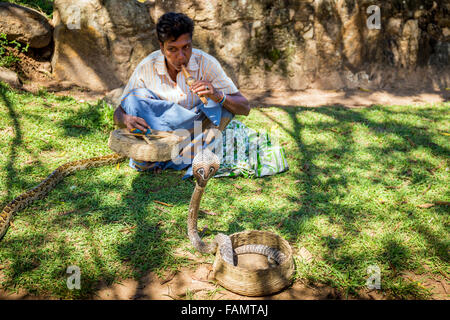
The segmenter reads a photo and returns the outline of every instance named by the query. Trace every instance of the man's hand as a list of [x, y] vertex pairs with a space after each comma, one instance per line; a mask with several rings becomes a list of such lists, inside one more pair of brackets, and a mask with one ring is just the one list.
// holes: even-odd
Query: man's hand
[[206, 81], [202, 80], [196, 80], [190, 87], [190, 88], [193, 92], [199, 96], [204, 96], [216, 102], [217, 102], [221, 101], [223, 97], [223, 93], [219, 91], [215, 88], [214, 87], [211, 82]]
[[144, 119], [139, 117], [126, 114], [122, 107], [120, 106], [115, 110], [114, 117], [114, 121], [119, 127], [123, 128], [125, 127], [130, 131], [135, 128], [141, 130], [141, 131], [146, 133], [147, 129], [151, 129]]
[[130, 131], [135, 128], [141, 130], [142, 132], [146, 132], [150, 127], [143, 118], [138, 117], [125, 114], [124, 117], [124, 123], [125, 125], [128, 129]]
[[[250, 106], [248, 101], [239, 91], [232, 94], [226, 94], [226, 99], [223, 105], [225, 108], [234, 114], [241, 115], [248, 115], [250, 111]], [[224, 93], [216, 89], [210, 82], [202, 80], [198, 80], [190, 86], [192, 91], [196, 94], [200, 96], [205, 96], [218, 103], [224, 98]]]

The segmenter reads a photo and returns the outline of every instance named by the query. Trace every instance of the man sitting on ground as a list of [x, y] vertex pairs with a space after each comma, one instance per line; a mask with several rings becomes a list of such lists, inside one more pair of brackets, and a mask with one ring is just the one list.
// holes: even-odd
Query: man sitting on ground
[[[149, 129], [165, 131], [172, 131], [178, 129], [192, 129], [195, 121], [201, 121], [208, 117], [214, 125], [218, 126], [221, 120], [225, 118], [231, 118], [235, 115], [248, 115], [250, 111], [248, 100], [242, 95], [215, 58], [201, 50], [192, 47], [192, 39], [194, 27], [193, 21], [184, 14], [170, 12], [161, 16], [157, 22], [156, 29], [161, 49], [152, 53], [139, 63], [132, 75], [123, 93], [120, 106], [115, 110], [114, 121], [120, 127], [131, 130], [138, 129], [145, 133]], [[148, 162], [140, 162], [130, 159], [130, 166], [140, 171], [171, 168], [179, 170], [189, 167], [190, 163], [176, 164], [172, 161], [152, 163]], [[186, 82], [182, 69], [183, 64], [196, 81], [189, 87]], [[204, 97], [209, 101], [206, 105], [202, 103], [199, 97]], [[189, 169], [185, 177], [191, 175]], [[193, 137], [197, 140], [203, 137]]]

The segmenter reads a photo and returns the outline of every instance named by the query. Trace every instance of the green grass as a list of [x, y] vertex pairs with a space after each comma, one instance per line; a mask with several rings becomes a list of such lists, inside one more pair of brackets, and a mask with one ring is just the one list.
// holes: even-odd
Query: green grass
[[[288, 239], [295, 253], [303, 246], [314, 256], [313, 262], [306, 264], [296, 255], [296, 277], [314, 283], [325, 283], [353, 296], [366, 287], [368, 265], [380, 267], [382, 292], [392, 298], [415, 299], [430, 298], [430, 293], [422, 286], [401, 276], [406, 271], [438, 277], [449, 276], [449, 224], [448, 207], [443, 205], [422, 208], [417, 206], [436, 201], [449, 201], [449, 103], [422, 106], [377, 106], [361, 109], [351, 109], [338, 106], [269, 108], [255, 108], [248, 117], [237, 118], [253, 129], [270, 131], [286, 149], [290, 170], [279, 175], [258, 179], [230, 178], [212, 179], [202, 202], [202, 208], [216, 212], [218, 216], [200, 215], [199, 230], [207, 224], [211, 232], [210, 239], [219, 231], [229, 234], [250, 229], [270, 230]], [[35, 202], [14, 217], [14, 224], [0, 243], [0, 288], [10, 291], [23, 289], [33, 294], [66, 299], [90, 298], [100, 282], [109, 284], [131, 277], [138, 279], [149, 271], [159, 273], [191, 264], [190, 260], [174, 255], [175, 250], [180, 247], [193, 251], [186, 234], [186, 218], [194, 181], [181, 181], [184, 172], [166, 171], [159, 175], [136, 173], [125, 164], [82, 171], [66, 178], [44, 199]], [[107, 139], [112, 128], [112, 108], [102, 103], [80, 103], [69, 97], [59, 97], [43, 91], [36, 95], [16, 92], [1, 84], [0, 89], [0, 201], [3, 206], [23, 192], [33, 187], [60, 165], [68, 161], [108, 154]], [[81, 269], [81, 290], [68, 290], [66, 268], [74, 264]], [[161, 207], [154, 200], [170, 203], [174, 207]]]

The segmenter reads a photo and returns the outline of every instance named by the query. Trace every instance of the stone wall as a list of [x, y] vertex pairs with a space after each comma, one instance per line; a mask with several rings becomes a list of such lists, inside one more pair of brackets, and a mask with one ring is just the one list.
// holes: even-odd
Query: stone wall
[[[333, 89], [363, 87], [368, 88], [405, 87], [442, 89], [450, 87], [449, 57], [450, 49], [450, 0], [395, 0], [391, 1], [347, 0], [214, 0], [210, 1], [196, 0], [157, 0], [141, 2], [133, 0], [88, 0], [76, 2], [81, 11], [80, 29], [74, 30], [67, 27], [72, 15], [67, 9], [75, 1], [55, 0], [54, 25], [55, 51], [52, 62], [54, 74], [61, 79], [70, 80], [95, 90], [109, 90], [125, 84], [135, 67], [144, 56], [159, 48], [154, 30], [157, 18], [166, 11], [184, 12], [195, 21], [194, 46], [215, 56], [222, 64], [229, 75], [241, 89], [296, 90], [311, 88]], [[381, 10], [381, 29], [369, 29], [366, 23], [369, 16], [366, 9], [372, 5], [378, 5]]]
[[73, 1], [69, 0], [55, 0], [53, 20], [55, 49], [52, 60], [53, 73], [59, 80], [67, 80], [94, 90], [109, 90], [123, 85], [136, 65], [147, 55], [155, 49], [155, 27], [151, 20], [146, 6], [136, 1], [116, 0], [103, 1], [99, 0]]

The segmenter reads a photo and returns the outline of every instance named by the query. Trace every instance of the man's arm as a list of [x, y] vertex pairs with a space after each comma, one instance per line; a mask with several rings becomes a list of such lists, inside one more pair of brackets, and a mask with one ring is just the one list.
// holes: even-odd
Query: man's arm
[[147, 128], [151, 128], [150, 127], [143, 118], [126, 114], [126, 113], [120, 105], [116, 108], [116, 109], [114, 113], [114, 120], [115, 124], [119, 126], [119, 128], [129, 128], [127, 129], [131, 131], [134, 128], [136, 128], [142, 131], [142, 132], [146, 132]]
[[[249, 103], [247, 99], [239, 92], [232, 94], [228, 94], [226, 95], [226, 99], [223, 104], [224, 107], [228, 110], [234, 114], [239, 115], [243, 115], [247, 116], [249, 113], [251, 108]], [[215, 101], [217, 102], [221, 101], [219, 100], [220, 101]]]

